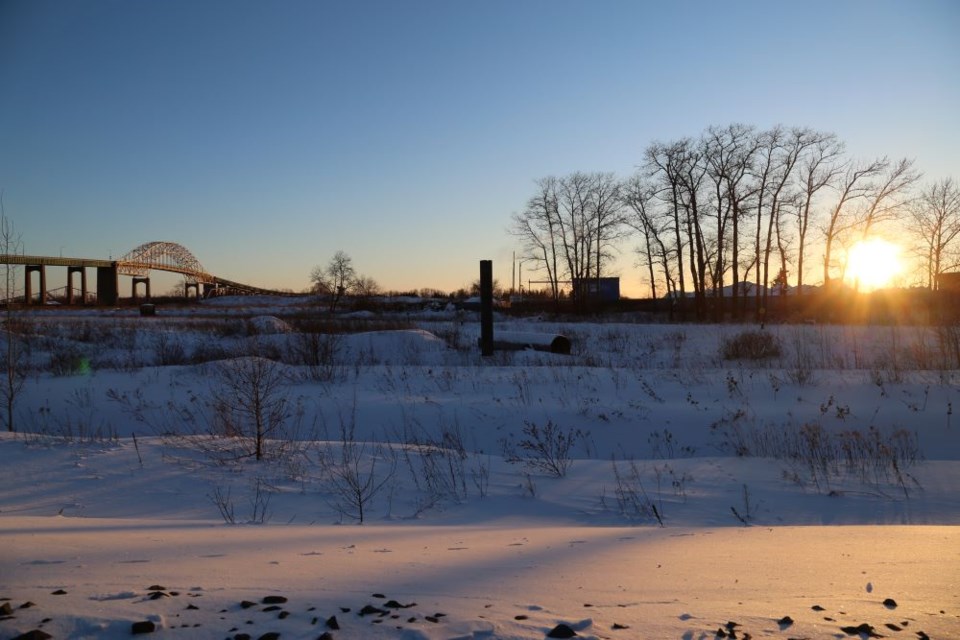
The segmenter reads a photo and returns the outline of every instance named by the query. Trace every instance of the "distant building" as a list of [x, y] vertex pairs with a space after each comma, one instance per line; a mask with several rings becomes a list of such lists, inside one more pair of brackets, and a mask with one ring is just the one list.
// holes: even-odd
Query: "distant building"
[[576, 279], [572, 280], [572, 285], [579, 293], [583, 299], [602, 302], [617, 302], [620, 298], [620, 277], [600, 277], [602, 278]]
[[960, 293], [960, 272], [946, 272], [937, 275], [937, 289], [940, 291], [944, 291], [954, 293]]

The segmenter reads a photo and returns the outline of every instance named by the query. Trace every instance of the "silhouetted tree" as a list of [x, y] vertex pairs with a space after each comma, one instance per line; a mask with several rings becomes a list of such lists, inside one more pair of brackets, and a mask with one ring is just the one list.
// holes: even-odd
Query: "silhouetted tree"
[[335, 311], [337, 306], [344, 297], [348, 295], [369, 296], [376, 295], [380, 289], [379, 284], [371, 277], [358, 274], [353, 266], [352, 258], [343, 251], [339, 249], [326, 266], [318, 266], [313, 269], [310, 276], [314, 292], [326, 296], [329, 301], [329, 307], [331, 312]]
[[[604, 265], [612, 257], [611, 248], [621, 236], [624, 229], [623, 203], [620, 192], [621, 186], [612, 173], [598, 173], [575, 172], [561, 178], [547, 177], [537, 181], [538, 190], [522, 212], [513, 215], [509, 232], [521, 240], [526, 254], [535, 260], [542, 269], [546, 270], [554, 301], [560, 300], [560, 283], [565, 280], [582, 281], [600, 278], [603, 274]], [[582, 308], [582, 288], [574, 286], [572, 290], [575, 304]]]
[[658, 216], [655, 200], [655, 187], [642, 174], [637, 173], [622, 185], [622, 197], [629, 213], [626, 217], [626, 224], [642, 235], [642, 243], [636, 250], [648, 272], [651, 290], [651, 297], [658, 298], [656, 266], [661, 269], [667, 296], [672, 296], [675, 291], [675, 281], [670, 270], [670, 251], [665, 240], [667, 228], [662, 217]]
[[796, 268], [797, 294], [802, 295], [802, 291], [808, 231], [816, 210], [814, 206], [819, 193], [829, 187], [844, 170], [840, 161], [845, 145], [833, 134], [823, 134], [815, 142], [801, 162], [798, 170], [799, 200], [796, 210], [798, 239]]
[[911, 208], [912, 229], [920, 241], [920, 254], [924, 265], [926, 286], [932, 290], [937, 289], [937, 277], [946, 270], [956, 267], [960, 254], [957, 241], [960, 236], [960, 186], [949, 178], [932, 183], [924, 188]]
[[869, 163], [862, 163], [848, 166], [836, 184], [837, 198], [829, 211], [823, 232], [824, 236], [823, 283], [828, 287], [832, 279], [833, 257], [833, 249], [843, 236], [856, 226], [856, 218], [853, 212], [858, 201], [866, 197], [870, 189], [871, 180], [885, 170], [889, 163], [885, 157]]
[[261, 460], [268, 455], [267, 443], [271, 438], [284, 443], [288, 437], [281, 437], [296, 414], [286, 392], [286, 380], [278, 363], [259, 355], [255, 350], [254, 355], [224, 360], [218, 363], [215, 370], [215, 384], [212, 393], [216, 434], [233, 438], [242, 443], [242, 455]]
[[[26, 379], [27, 358], [26, 347], [20, 334], [22, 328], [13, 311], [14, 300], [16, 296], [16, 284], [19, 271], [15, 266], [4, 263], [3, 268], [4, 333], [4, 378], [0, 390], [4, 402], [6, 429], [10, 432], [16, 431], [15, 418], [15, 408], [17, 399]], [[5, 215], [3, 204], [3, 194], [0, 190], [0, 253], [7, 255], [22, 254], [22, 239], [16, 232], [12, 223]]]
[[[740, 317], [740, 257], [741, 230], [749, 213], [749, 200], [755, 191], [749, 178], [759, 144], [755, 129], [747, 125], [732, 124], [725, 127], [710, 127], [704, 135], [705, 157], [708, 175], [713, 185], [713, 197], [716, 221], [716, 253], [712, 279], [715, 284], [715, 295], [720, 296], [725, 285], [725, 274], [729, 268], [732, 276], [732, 305], [734, 317]], [[728, 228], [730, 236], [727, 241]]]
[[514, 214], [509, 232], [520, 240], [526, 253], [546, 271], [552, 298], [556, 304], [560, 298], [559, 275], [562, 239], [559, 231], [557, 195], [557, 179], [551, 176], [536, 181], [537, 193], [529, 199], [523, 212]]

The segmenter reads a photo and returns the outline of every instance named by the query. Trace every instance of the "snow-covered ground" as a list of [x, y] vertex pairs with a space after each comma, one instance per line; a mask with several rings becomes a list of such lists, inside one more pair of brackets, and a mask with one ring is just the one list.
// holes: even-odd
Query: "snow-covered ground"
[[[0, 435], [0, 639], [40, 630], [56, 638], [128, 638], [140, 622], [157, 638], [260, 638], [272, 632], [286, 638], [541, 638], [569, 633], [596, 638], [713, 638], [734, 629], [737, 638], [842, 638], [847, 637], [960, 638], [960, 417], [956, 328], [771, 326], [752, 342], [771, 340], [780, 354], [757, 360], [724, 358], [724, 345], [757, 327], [562, 322], [498, 318], [496, 331], [568, 336], [572, 355], [517, 350], [480, 358], [476, 317], [447, 310], [338, 318], [339, 328], [376, 330], [336, 335], [304, 332], [327, 320], [286, 300], [258, 299], [256, 307], [227, 299], [142, 319], [129, 311], [48, 309], [26, 313], [31, 371], [15, 401], [17, 433]], [[250, 435], [255, 396], [265, 433], [258, 462]]]

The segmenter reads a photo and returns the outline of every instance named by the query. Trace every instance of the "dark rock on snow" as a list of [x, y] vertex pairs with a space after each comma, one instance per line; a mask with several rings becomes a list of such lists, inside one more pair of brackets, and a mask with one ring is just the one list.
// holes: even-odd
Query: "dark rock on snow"
[[35, 629], [15, 637], [13, 640], [48, 640], [53, 637], [49, 634], [39, 629]]
[[561, 623], [552, 629], [547, 635], [548, 638], [572, 638], [577, 636], [577, 633], [568, 625]]
[[154, 622], [150, 621], [140, 621], [132, 624], [131, 633], [135, 635], [151, 633], [157, 630]]

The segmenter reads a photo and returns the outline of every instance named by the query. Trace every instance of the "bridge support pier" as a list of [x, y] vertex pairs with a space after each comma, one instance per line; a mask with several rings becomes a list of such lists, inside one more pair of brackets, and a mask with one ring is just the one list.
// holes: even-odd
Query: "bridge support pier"
[[80, 274], [80, 278], [81, 300], [80, 304], [85, 305], [87, 301], [87, 282], [86, 269], [81, 266], [68, 266], [67, 271], [67, 305], [73, 305], [75, 301], [73, 282], [73, 276], [76, 272]]
[[191, 296], [191, 290], [193, 290], [195, 299], [200, 299], [200, 284], [195, 282], [194, 283], [188, 282], [184, 282], [184, 295], [188, 300]]
[[25, 284], [24, 288], [25, 300], [25, 304], [33, 304], [32, 272], [39, 272], [39, 304], [43, 305], [46, 304], [47, 298], [46, 278], [45, 265], [26, 265], [24, 270], [25, 272]]
[[132, 279], [132, 298], [135, 300], [139, 299], [138, 296], [138, 285], [142, 283], [145, 285], [145, 300], [151, 300], [150, 277], [133, 276]]
[[114, 262], [112, 266], [108, 267], [97, 267], [97, 304], [103, 306], [111, 306], [117, 304], [119, 296], [119, 276], [117, 264]]

